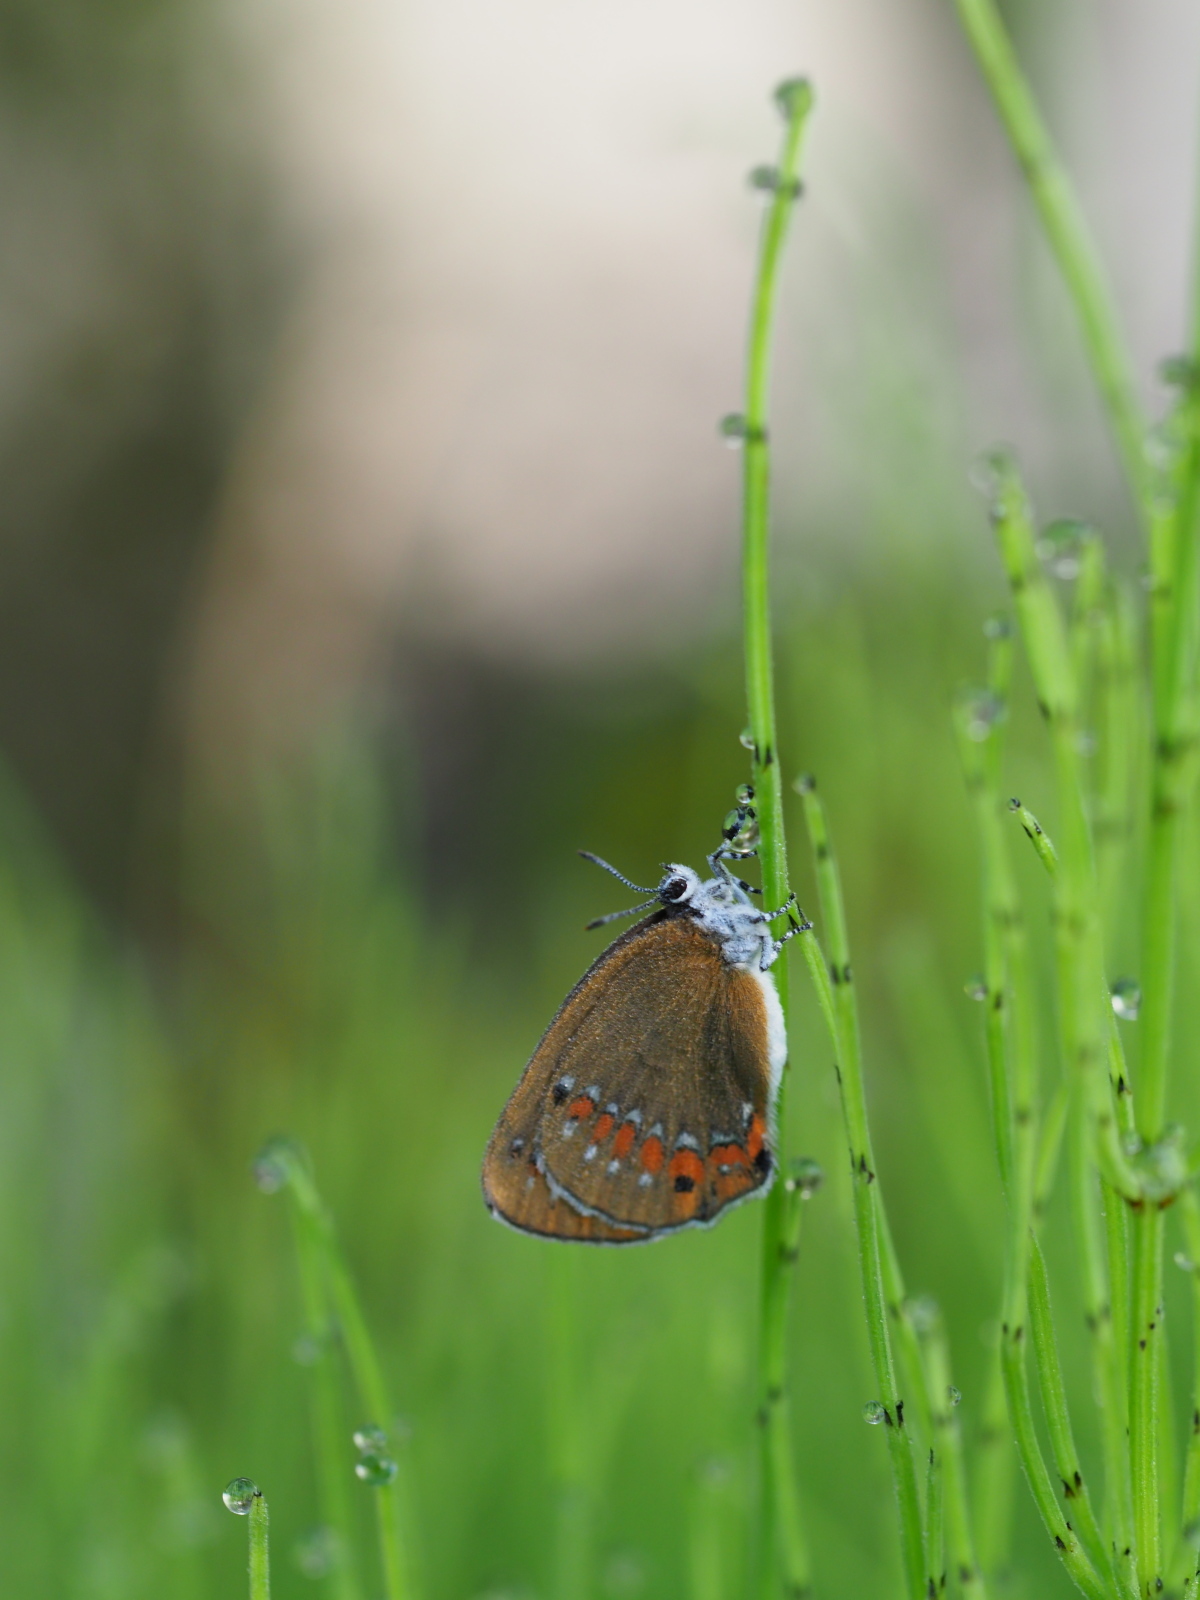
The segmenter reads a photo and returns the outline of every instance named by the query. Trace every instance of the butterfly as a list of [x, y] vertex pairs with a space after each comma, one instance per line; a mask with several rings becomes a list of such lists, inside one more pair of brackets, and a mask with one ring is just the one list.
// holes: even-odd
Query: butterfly
[[[566, 998], [538, 1045], [495, 1127], [485, 1154], [481, 1185], [491, 1214], [521, 1231], [558, 1239], [601, 1244], [645, 1243], [688, 1227], [712, 1225], [731, 1206], [768, 1190], [775, 1174], [774, 1108], [787, 1050], [783, 1016], [771, 969], [786, 941], [809, 926], [793, 917], [794, 894], [777, 912], [757, 908], [749, 896], [756, 891], [731, 873], [725, 861], [754, 853], [730, 847], [730, 825], [723, 844], [708, 857], [709, 879], [680, 864], [668, 865], [656, 889], [641, 888], [596, 855], [579, 852], [649, 900], [632, 908], [596, 919], [589, 928], [651, 910], [598, 958]], [[770, 924], [786, 913], [790, 925], [777, 940]]]

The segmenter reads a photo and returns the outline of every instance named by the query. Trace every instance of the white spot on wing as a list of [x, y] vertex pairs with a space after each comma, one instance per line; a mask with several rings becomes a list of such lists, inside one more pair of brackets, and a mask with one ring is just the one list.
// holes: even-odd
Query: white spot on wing
[[583, 1160], [590, 1161], [594, 1159], [598, 1150], [598, 1146], [594, 1143], [587, 1146], [584, 1152]]

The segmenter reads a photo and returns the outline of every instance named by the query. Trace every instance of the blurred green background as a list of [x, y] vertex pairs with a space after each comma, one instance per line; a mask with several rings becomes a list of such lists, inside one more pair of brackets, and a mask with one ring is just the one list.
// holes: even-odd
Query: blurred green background
[[[268, 1134], [302, 1138], [336, 1219], [403, 1417], [428, 1596], [566, 1600], [554, 1543], [564, 1443], [554, 1423], [555, 1307], [573, 1303], [588, 1597], [743, 1595], [754, 1485], [758, 1210], [647, 1250], [564, 1252], [496, 1227], [482, 1209], [477, 1168], [491, 1125], [557, 1002], [600, 946], [582, 924], [621, 900], [574, 851], [590, 847], [642, 882], [665, 860], [701, 861], [745, 772], [736, 568], [737, 465], [714, 432], [736, 395], [757, 208], [741, 177], [774, 149], [769, 86], [800, 66], [819, 88], [809, 183], [791, 243], [779, 355], [777, 590], [782, 753], [788, 775], [818, 773], [846, 878], [880, 1170], [909, 1284], [945, 1307], [968, 1438], [976, 1426], [1002, 1267], [977, 1010], [963, 992], [979, 953], [975, 847], [949, 726], [954, 691], [981, 673], [982, 622], [1004, 599], [967, 466], [997, 436], [1020, 446], [1045, 510], [1094, 516], [1135, 591], [1140, 557], [1071, 322], [947, 7], [886, 5], [601, 7], [355, 6], [0, 0], [0, 288], [0, 754], [0, 1586], [13, 1597], [196, 1599], [244, 1593], [244, 1529], [219, 1507], [225, 1481], [249, 1473], [269, 1494], [277, 1594], [323, 1593], [305, 1544], [317, 1520], [298, 1294], [284, 1203], [257, 1193], [249, 1164]], [[1097, 219], [1143, 370], [1180, 343], [1200, 29], [1185, 4], [1007, 9]], [[797, 963], [787, 1146], [822, 1162], [829, 1181], [807, 1208], [792, 1330], [797, 1451], [819, 1596], [887, 1593], [897, 1574], [884, 1441], [860, 1419], [871, 1394], [834, 1077], [803, 970]], [[1038, 726], [1024, 695], [1012, 727], [1010, 787], [1053, 824]], [[1059, 1594], [1064, 1583], [1017, 1485], [1013, 1594]], [[1073, 1264], [1051, 1237], [1067, 1366], [1087, 1404]], [[1194, 1037], [1197, 983], [1195, 901], [1183, 955], [1181, 1037]], [[364, 1593], [379, 1592], [366, 1489], [356, 1484]], [[1102, 110], [1114, 82], [1127, 95], [1118, 161]], [[1045, 948], [1044, 883], [1021, 858], [1032, 921]], [[796, 809], [794, 881], [813, 904]], [[1195, 1122], [1195, 1077], [1179, 1082], [1179, 1115]], [[1117, 929], [1110, 959], [1123, 971], [1136, 941]]]

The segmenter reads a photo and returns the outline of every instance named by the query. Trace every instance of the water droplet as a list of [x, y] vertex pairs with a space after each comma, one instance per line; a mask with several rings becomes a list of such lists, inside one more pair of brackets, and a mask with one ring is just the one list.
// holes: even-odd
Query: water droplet
[[958, 708], [964, 730], [968, 738], [975, 742], [982, 742], [989, 738], [994, 728], [1005, 720], [1007, 710], [1005, 702], [989, 690], [970, 688], [963, 691], [958, 698]]
[[730, 842], [737, 851], [750, 853], [757, 848], [760, 838], [759, 826], [756, 817], [752, 814], [745, 818], [742, 825]]
[[863, 1418], [870, 1425], [878, 1425], [883, 1423], [886, 1419], [885, 1407], [878, 1401], [870, 1401], [863, 1406]]
[[259, 1497], [261, 1492], [253, 1480], [239, 1476], [228, 1483], [222, 1494], [223, 1502], [228, 1510], [237, 1515], [248, 1515], [255, 1499]]
[[1187, 1254], [1182, 1251], [1176, 1251], [1173, 1257], [1174, 1264], [1183, 1271], [1191, 1273], [1196, 1270], [1195, 1264]]
[[1052, 576], [1068, 582], [1079, 575], [1084, 545], [1096, 537], [1095, 530], [1085, 521], [1075, 518], [1062, 518], [1047, 524], [1038, 537], [1036, 548], [1038, 555]]
[[313, 1580], [319, 1580], [325, 1577], [341, 1562], [341, 1549], [336, 1530], [326, 1526], [318, 1526], [301, 1535], [294, 1547], [293, 1554], [296, 1565], [303, 1576]]
[[772, 97], [776, 106], [783, 117], [790, 121], [793, 117], [806, 114], [812, 107], [814, 96], [812, 85], [807, 79], [800, 77], [784, 80], [776, 86]]
[[972, 485], [987, 500], [991, 515], [995, 515], [999, 508], [1000, 497], [1006, 481], [1014, 471], [1014, 462], [1011, 452], [1001, 447], [982, 453], [971, 466], [968, 477]]
[[1196, 364], [1191, 357], [1185, 354], [1177, 354], [1162, 360], [1158, 370], [1160, 379], [1166, 386], [1184, 389], [1192, 387], [1196, 384], [1200, 375]]
[[940, 1309], [935, 1299], [928, 1295], [921, 1295], [909, 1299], [906, 1304], [907, 1315], [914, 1330], [918, 1335], [926, 1335], [936, 1330], [940, 1317]]
[[288, 1183], [290, 1162], [294, 1157], [294, 1147], [289, 1139], [276, 1136], [267, 1141], [252, 1162], [252, 1171], [255, 1183], [263, 1193], [272, 1194], [279, 1192]]
[[1121, 978], [1114, 981], [1111, 986], [1111, 1002], [1113, 1010], [1117, 1017], [1123, 1020], [1133, 1021], [1138, 1019], [1142, 995], [1139, 984], [1133, 978]]
[[361, 1452], [386, 1453], [388, 1446], [388, 1438], [383, 1428], [375, 1424], [364, 1424], [353, 1432], [353, 1442], [356, 1449]]
[[718, 425], [718, 433], [730, 448], [739, 448], [744, 444], [747, 434], [747, 426], [745, 416], [739, 413], [729, 413], [721, 418]]
[[324, 1341], [312, 1333], [306, 1332], [299, 1335], [293, 1343], [291, 1352], [293, 1360], [301, 1366], [311, 1367], [320, 1360], [324, 1349]]
[[744, 728], [739, 737], [740, 742], [743, 747], [752, 751], [756, 748], [753, 732], [750, 727]]
[[396, 1477], [398, 1470], [397, 1463], [389, 1455], [369, 1451], [362, 1454], [355, 1466], [355, 1474], [362, 1481], [375, 1487], [384, 1486], [389, 1483]]
[[978, 1002], [985, 1002], [988, 997], [988, 987], [982, 976], [976, 975], [967, 981], [964, 987], [966, 995], [972, 1000]]
[[996, 614], [986, 620], [983, 626], [984, 637], [989, 640], [994, 641], [1012, 637], [1013, 630], [1011, 621], [1005, 614]]
[[947, 1386], [946, 1393], [946, 1398], [951, 1407], [957, 1407], [961, 1402], [962, 1397], [959, 1389], [952, 1384]]
[[788, 198], [797, 199], [803, 191], [803, 186], [799, 179], [784, 180], [778, 168], [768, 164], [760, 164], [752, 169], [748, 176], [747, 182], [752, 189], [768, 194], [785, 193]]
[[1133, 1157], [1140, 1155], [1143, 1149], [1142, 1141], [1136, 1131], [1131, 1131], [1122, 1136], [1122, 1147], [1128, 1156]]
[[789, 1192], [797, 1192], [803, 1201], [812, 1197], [822, 1185], [824, 1176], [823, 1170], [813, 1158], [795, 1158], [790, 1163], [786, 1186]]
[[738, 787], [735, 796], [736, 805], [740, 808], [752, 805], [756, 792], [751, 784], [743, 784]]

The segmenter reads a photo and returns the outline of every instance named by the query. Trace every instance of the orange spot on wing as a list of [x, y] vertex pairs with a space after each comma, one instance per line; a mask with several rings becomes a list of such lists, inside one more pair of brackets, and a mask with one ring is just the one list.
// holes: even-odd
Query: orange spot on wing
[[656, 1174], [662, 1169], [664, 1158], [664, 1147], [661, 1139], [655, 1135], [649, 1135], [642, 1144], [640, 1155], [641, 1164], [644, 1170], [652, 1174]]
[[592, 1132], [592, 1140], [597, 1143], [607, 1138], [615, 1123], [615, 1119], [611, 1114], [606, 1112], [598, 1120]]
[[702, 1198], [705, 1173], [705, 1163], [697, 1152], [686, 1147], [676, 1150], [667, 1167], [672, 1192], [671, 1197], [675, 1212], [687, 1220], [693, 1216]]
[[729, 1143], [714, 1146], [710, 1151], [709, 1160], [713, 1166], [743, 1166], [748, 1167], [751, 1163], [752, 1158], [742, 1146], [736, 1143]]
[[617, 1132], [613, 1147], [613, 1157], [617, 1159], [623, 1159], [630, 1151], [636, 1139], [636, 1125], [630, 1121], [625, 1121]]
[[752, 1119], [746, 1142], [746, 1148], [750, 1162], [754, 1162], [763, 1148], [765, 1140], [765, 1124], [761, 1115], [755, 1114]]
[[595, 1103], [590, 1096], [582, 1095], [571, 1102], [567, 1109], [567, 1117], [579, 1120], [583, 1120], [591, 1116], [595, 1110]]

